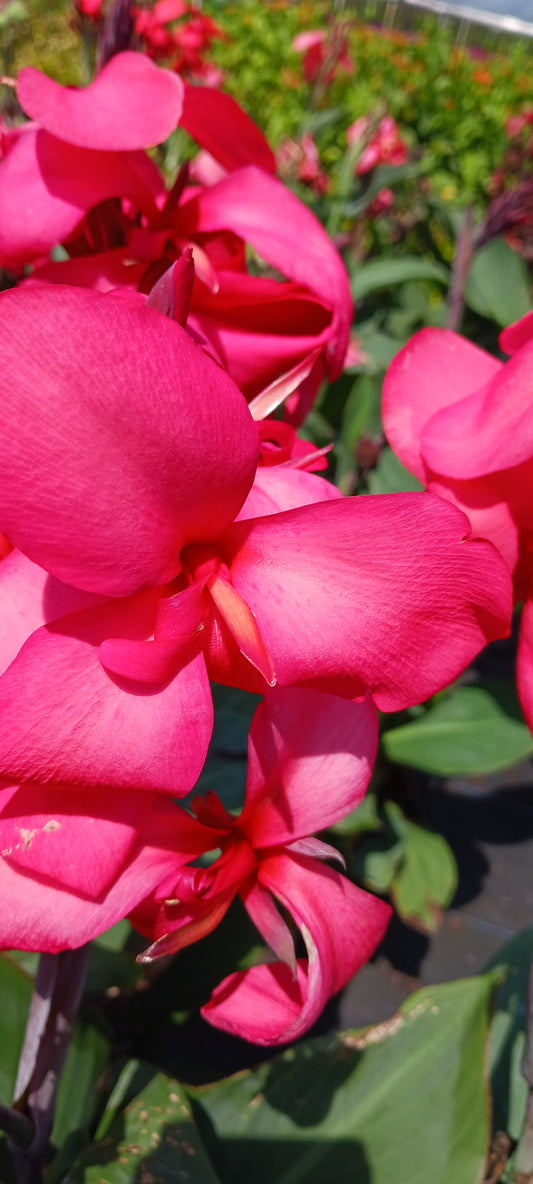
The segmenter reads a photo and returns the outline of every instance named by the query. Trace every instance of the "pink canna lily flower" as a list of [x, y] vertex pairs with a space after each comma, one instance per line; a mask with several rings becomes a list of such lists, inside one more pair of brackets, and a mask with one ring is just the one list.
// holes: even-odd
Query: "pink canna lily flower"
[[[246, 799], [242, 813], [236, 818], [225, 811], [215, 793], [193, 800], [192, 807], [201, 823], [212, 828], [211, 846], [221, 848], [221, 855], [207, 869], [181, 867], [177, 874], [167, 875], [155, 893], [132, 913], [132, 923], [156, 940], [140, 959], [144, 963], [182, 948], [214, 929], [238, 893], [250, 916], [279, 961], [231, 976], [221, 983], [202, 1012], [211, 1023], [259, 1044], [287, 1042], [305, 1032], [317, 1018], [327, 1001], [368, 960], [383, 935], [392, 912], [386, 904], [358, 888], [322, 862], [340, 856], [320, 840], [307, 837], [313, 830], [328, 826], [360, 804], [368, 783], [377, 745], [377, 717], [369, 695], [358, 704], [310, 690], [289, 689], [271, 693], [257, 710], [250, 729]], [[297, 959], [292, 932], [278, 910], [279, 903], [292, 916], [304, 939], [308, 957]]]
[[498, 548], [514, 576], [515, 602], [524, 601], [517, 664], [517, 683], [522, 706], [528, 725], [533, 729], [533, 498], [530, 490], [533, 477], [533, 416], [531, 412], [531, 387], [533, 371], [533, 313], [502, 332], [499, 345], [511, 358], [503, 363], [450, 330], [427, 329], [417, 333], [392, 362], [384, 384], [383, 417], [387, 438], [403, 463], [430, 489], [466, 511], [475, 533], [492, 541]]
[[265, 685], [307, 684], [351, 699], [371, 691], [378, 706], [393, 711], [427, 698], [454, 678], [488, 640], [508, 633], [511, 584], [506, 566], [489, 543], [469, 539], [466, 517], [442, 499], [420, 494], [344, 499], [316, 474], [283, 465], [257, 472], [258, 430], [237, 387], [178, 324], [131, 296], [45, 287], [3, 293], [0, 332], [3, 461], [0, 476], [0, 529], [15, 548], [0, 564], [5, 626], [0, 649], [0, 770], [10, 781], [62, 782], [187, 793], [200, 773], [211, 731], [212, 709], [208, 678], [264, 693]]
[[[0, 934], [1, 947], [53, 951], [80, 946], [127, 914], [143, 933], [156, 941], [143, 958], [144, 962], [180, 948], [213, 930], [238, 894], [278, 961], [223, 981], [203, 1012], [211, 1022], [259, 1043], [280, 1043], [308, 1030], [328, 999], [369, 959], [385, 930], [391, 911], [385, 903], [356, 887], [322, 861], [340, 856], [322, 841], [307, 837], [312, 830], [328, 826], [362, 801], [371, 773], [377, 742], [376, 712], [369, 695], [358, 704], [310, 690], [290, 689], [271, 693], [256, 711], [249, 736], [249, 764], [245, 806], [239, 818], [227, 813], [214, 793], [193, 803], [198, 816], [194, 818], [166, 795], [137, 790], [96, 789], [64, 784], [12, 786], [0, 790], [0, 888], [5, 906]], [[277, 908], [281, 903], [304, 936], [307, 958], [296, 958], [293, 933]], [[216, 846], [223, 852], [207, 871], [191, 863]]]
[[[120, 286], [149, 292], [171, 263], [193, 247], [196, 271], [190, 319], [191, 327], [210, 340], [214, 351], [248, 399], [303, 359], [313, 356], [315, 365], [290, 403], [290, 412], [300, 423], [325, 376], [335, 379], [343, 369], [352, 314], [348, 277], [337, 251], [314, 215], [273, 175], [276, 160], [263, 135], [229, 95], [186, 83], [139, 54], [126, 53], [115, 56], [91, 85], [83, 90], [62, 87], [31, 66], [21, 71], [16, 89], [21, 104], [35, 122], [6, 140], [6, 154], [0, 165], [0, 263], [18, 272], [27, 263], [35, 264], [30, 282], [67, 283], [107, 290]], [[204, 190], [188, 185], [186, 169], [180, 172], [170, 192], [145, 148], [167, 137], [178, 122], [211, 154], [222, 169], [222, 180]], [[286, 282], [248, 274], [244, 252], [248, 242], [269, 265], [286, 276]], [[71, 258], [53, 263], [46, 256], [60, 242]]]

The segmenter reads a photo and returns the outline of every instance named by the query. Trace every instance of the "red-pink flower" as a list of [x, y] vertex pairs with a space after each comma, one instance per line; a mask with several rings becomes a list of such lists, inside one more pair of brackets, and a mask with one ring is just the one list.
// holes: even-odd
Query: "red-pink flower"
[[385, 380], [383, 407], [384, 424], [388, 439], [403, 463], [431, 490], [453, 502], [467, 513], [476, 535], [493, 540], [514, 574], [515, 601], [524, 601], [517, 666], [517, 680], [522, 706], [529, 726], [533, 728], [533, 468], [533, 416], [531, 412], [531, 384], [533, 372], [533, 313], [504, 331], [499, 339], [502, 350], [512, 356], [505, 364], [449, 330], [426, 329], [417, 334], [394, 359]]
[[[245, 808], [238, 818], [226, 813], [214, 793], [193, 803], [199, 818], [193, 818], [169, 798], [141, 790], [84, 789], [74, 785], [33, 785], [0, 789], [0, 888], [4, 905], [0, 946], [53, 951], [82, 945], [128, 913], [143, 933], [157, 941], [145, 960], [187, 945], [214, 929], [237, 893], [278, 961], [223, 981], [203, 1012], [212, 1022], [260, 1043], [279, 1043], [301, 1034], [314, 1022], [329, 996], [341, 988], [372, 954], [386, 927], [391, 909], [324, 865], [323, 859], [339, 859], [336, 851], [308, 835], [315, 829], [326, 827], [359, 804], [369, 781], [377, 742], [376, 713], [369, 697], [355, 704], [310, 690], [275, 691], [257, 710], [250, 731], [248, 776]], [[307, 959], [296, 958], [292, 934], [278, 910], [279, 903], [293, 916], [307, 946]], [[206, 872], [189, 864], [217, 846], [223, 853]]]
[[262, 692], [266, 684], [308, 684], [352, 699], [370, 689], [379, 707], [392, 711], [424, 699], [454, 678], [489, 639], [507, 633], [510, 606], [508, 570], [490, 544], [467, 540], [467, 519], [446, 502], [421, 494], [344, 499], [317, 475], [289, 467], [264, 468], [252, 487], [259, 448], [258, 431], [237, 388], [178, 324], [147, 307], [139, 297], [44, 287], [5, 292], [0, 299], [1, 407], [0, 528], [16, 548], [0, 565], [4, 601], [2, 645], [0, 768], [8, 779], [141, 788], [183, 794], [194, 784], [204, 759], [211, 728], [212, 709], [208, 678]]
[[[221, 848], [221, 855], [206, 869], [181, 867], [163, 877], [159, 888], [131, 914], [135, 925], [156, 941], [143, 956], [143, 962], [180, 949], [214, 929], [237, 894], [278, 960], [232, 976], [222, 982], [202, 1012], [213, 1024], [258, 1043], [283, 1042], [301, 1035], [316, 1020], [328, 998], [345, 984], [375, 950], [390, 917], [390, 908], [323, 864], [323, 860], [339, 858], [335, 850], [308, 835], [331, 824], [359, 805], [367, 786], [375, 755], [377, 724], [371, 700], [354, 703], [309, 690], [279, 690], [268, 696], [256, 713], [250, 730], [245, 808], [238, 818], [226, 813], [215, 793], [194, 800], [191, 807], [204, 826], [212, 827], [211, 849]], [[276, 905], [284, 906], [302, 932], [308, 958], [297, 958], [292, 934]]]
[[347, 129], [347, 141], [349, 148], [361, 142], [361, 152], [358, 158], [355, 169], [356, 175], [362, 175], [379, 165], [386, 164], [397, 166], [404, 163], [408, 158], [408, 150], [407, 146], [401, 137], [396, 122], [390, 115], [382, 117], [377, 129], [369, 140], [368, 136], [371, 126], [370, 116], [362, 116]]
[[[31, 67], [21, 71], [18, 84], [19, 102], [37, 122], [6, 143], [9, 151], [0, 165], [0, 263], [15, 270], [30, 262], [36, 264], [31, 281], [75, 284], [105, 290], [119, 286], [149, 291], [171, 263], [193, 245], [196, 275], [190, 317], [191, 326], [211, 341], [213, 351], [249, 399], [304, 358], [314, 357], [314, 364], [290, 412], [302, 420], [324, 376], [334, 379], [342, 372], [352, 314], [348, 278], [337, 251], [314, 215], [274, 176], [275, 158], [260, 132], [229, 95], [189, 85], [135, 53], [115, 56], [94, 83], [83, 91], [62, 88]], [[166, 137], [178, 121], [229, 173], [206, 190], [188, 186], [183, 171], [169, 193], [152, 159], [140, 149]], [[287, 283], [247, 273], [245, 244], [249, 243], [268, 265], [285, 275]], [[72, 258], [52, 264], [45, 256], [61, 241]]]

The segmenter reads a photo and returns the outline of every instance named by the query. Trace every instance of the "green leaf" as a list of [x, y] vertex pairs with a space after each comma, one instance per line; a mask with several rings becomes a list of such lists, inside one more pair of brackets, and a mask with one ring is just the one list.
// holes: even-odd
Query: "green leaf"
[[521, 1068], [526, 1043], [525, 1034], [527, 1011], [528, 977], [533, 953], [533, 929], [529, 928], [518, 934], [493, 956], [487, 968], [503, 970], [504, 976], [495, 993], [494, 1008], [490, 1032], [489, 1055], [493, 1105], [493, 1131], [503, 1130], [515, 1141], [520, 1137], [526, 1114], [528, 1087]]
[[59, 1150], [47, 1175], [47, 1184], [59, 1184], [77, 1152], [90, 1142], [90, 1129], [102, 1101], [105, 1081], [105, 1071], [110, 1061], [111, 1041], [98, 1013], [87, 1007], [78, 1016], [59, 1085], [52, 1137], [52, 1142]]
[[531, 291], [527, 265], [524, 259], [501, 238], [495, 238], [475, 254], [470, 270], [465, 290], [465, 301], [476, 312], [495, 321], [500, 326], [504, 327], [523, 317], [531, 309]]
[[400, 492], [419, 491], [423, 489], [422, 484], [401, 463], [390, 447], [385, 447], [381, 453], [376, 468], [368, 475], [368, 484], [371, 494], [382, 494], [394, 492]]
[[12, 1103], [20, 1053], [22, 1047], [33, 986], [31, 978], [7, 954], [0, 954], [0, 1046], [2, 1053], [0, 1059], [0, 1100], [8, 1105]]
[[490, 691], [482, 686], [462, 686], [438, 701], [419, 719], [388, 731], [383, 736], [383, 744], [387, 757], [392, 761], [408, 765], [442, 776], [481, 774], [501, 770], [533, 753], [533, 738], [504, 684], [500, 689], [492, 683]]
[[402, 863], [391, 884], [392, 897], [398, 913], [408, 923], [429, 933], [435, 932], [441, 920], [440, 910], [449, 905], [457, 888], [458, 877], [456, 861], [448, 844], [442, 836], [406, 820], [406, 832]]
[[448, 286], [450, 279], [450, 272], [446, 267], [436, 261], [423, 259], [416, 256], [406, 256], [399, 258], [393, 258], [387, 257], [374, 259], [360, 267], [352, 277], [351, 286], [352, 296], [355, 302], [360, 300], [374, 292], [390, 286], [413, 280], [433, 280]]
[[258, 1184], [320, 1184], [333, 1179], [336, 1184], [449, 1184], [480, 1184], [488, 1139], [489, 1101], [484, 1067], [493, 976], [483, 976], [415, 992], [392, 1020], [362, 1032], [348, 1032], [301, 1043], [273, 1061], [214, 1085], [190, 1090], [200, 1128], [223, 1184], [250, 1181]]
[[194, 1120], [186, 1094], [177, 1082], [157, 1073], [146, 1083], [146, 1067], [139, 1066], [139, 1073], [145, 1080], [143, 1086], [124, 1111], [118, 1113], [104, 1138], [85, 1150], [65, 1177], [63, 1184], [118, 1184], [137, 1184], [141, 1181], [163, 1184], [176, 1184], [180, 1181], [187, 1181], [191, 1184], [220, 1184]]

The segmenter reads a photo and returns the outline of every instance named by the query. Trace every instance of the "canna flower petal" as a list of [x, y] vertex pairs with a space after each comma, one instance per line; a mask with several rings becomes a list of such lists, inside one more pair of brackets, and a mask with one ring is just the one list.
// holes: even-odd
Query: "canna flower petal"
[[154, 601], [150, 593], [111, 603], [59, 620], [34, 632], [0, 680], [0, 707], [3, 723], [0, 738], [0, 767], [5, 778], [43, 783], [60, 781], [82, 785], [126, 787], [184, 795], [191, 790], [202, 769], [212, 729], [213, 707], [204, 661], [197, 644], [192, 642], [190, 652], [181, 655], [179, 672], [154, 686], [110, 676], [99, 659], [99, 646], [107, 637], [141, 637], [153, 629]]
[[[233, 172], [218, 184], [204, 191], [183, 205], [180, 217], [180, 232], [191, 234], [230, 230], [249, 242], [264, 260], [281, 271], [285, 276], [315, 293], [333, 313], [326, 355], [331, 379], [339, 376], [344, 362], [352, 316], [352, 307], [347, 275], [338, 253], [318, 220], [282, 183], [252, 165]], [[305, 250], [300, 249], [301, 241], [305, 242]]]
[[426, 425], [422, 434], [421, 447], [430, 467], [443, 475], [455, 478], [475, 478], [516, 466], [529, 460], [533, 453], [533, 417], [531, 413], [531, 392], [533, 381], [533, 341], [530, 341], [508, 360], [484, 386], [478, 382], [461, 401], [439, 411]]
[[2, 294], [0, 326], [3, 462], [0, 477], [1, 527], [15, 546], [58, 578], [87, 591], [119, 596], [171, 580], [180, 571], [179, 550], [190, 541], [211, 541], [234, 519], [252, 484], [258, 452], [257, 431], [242, 397], [230, 378], [195, 345], [182, 327], [136, 301], [79, 289], [41, 287]]
[[317, 691], [299, 688], [276, 688], [255, 711], [250, 731], [248, 749], [248, 773], [245, 806], [238, 825], [257, 849], [292, 842], [327, 827], [352, 810], [361, 802], [369, 782], [377, 747], [377, 714], [370, 695], [362, 702], [356, 703]]
[[208, 87], [185, 84], [183, 109], [180, 124], [201, 147], [207, 150], [225, 169], [232, 170], [248, 164], [253, 164], [272, 174], [276, 171], [275, 157], [261, 131], [230, 95]]
[[85, 89], [62, 86], [34, 67], [24, 67], [20, 72], [17, 83], [17, 97], [24, 111], [47, 131], [65, 142], [81, 148], [114, 152], [141, 149], [154, 146], [167, 138], [179, 122], [183, 107], [184, 84], [176, 73], [156, 66], [149, 58], [137, 52], [124, 52], [114, 56]]
[[162, 188], [162, 181], [155, 165], [144, 152], [128, 152], [116, 153], [90, 151], [67, 144], [34, 125], [27, 125], [0, 164], [0, 261], [3, 266], [14, 269], [47, 255], [56, 244], [68, 237], [86, 213], [101, 202], [114, 197], [127, 198], [146, 215], [156, 217], [155, 199]]
[[[92, 897], [86, 892], [67, 890], [57, 879], [34, 875], [18, 866], [8, 857], [0, 858], [0, 890], [4, 906], [0, 946], [5, 948], [54, 952], [80, 946], [102, 933], [124, 917], [157, 888], [163, 877], [189, 860], [197, 846], [197, 822], [193, 836], [189, 836], [187, 821], [180, 828], [182, 851], [176, 839], [174, 828], [176, 805], [159, 793], [153, 803], [120, 872], [107, 891]], [[95, 838], [86, 846], [82, 839], [83, 822], [76, 835], [81, 842], [70, 844], [71, 852], [84, 870], [89, 888], [91, 884], [90, 860], [95, 852]], [[101, 799], [92, 791], [92, 807], [95, 812], [92, 828], [98, 834], [99, 820], [96, 811]], [[102, 813], [104, 819], [110, 819], [109, 808], [111, 798], [107, 793]], [[111, 837], [112, 824], [109, 820], [101, 832]], [[48, 839], [59, 838], [64, 832], [48, 831]], [[33, 830], [33, 815], [27, 815], [24, 820], [31, 825], [25, 829]], [[47, 816], [47, 822], [64, 820], [60, 818]], [[69, 787], [69, 794], [84, 792]], [[74, 826], [71, 837], [77, 832]], [[123, 804], [130, 791], [122, 799]]]
[[[235, 524], [221, 539], [221, 550], [235, 588], [253, 611], [281, 685], [304, 683], [354, 699], [370, 688], [378, 708], [396, 711], [428, 697], [457, 676], [489, 639], [508, 634], [511, 596], [509, 570], [491, 544], [468, 537], [469, 521], [449, 503], [425, 493], [337, 500]], [[222, 635], [213, 633], [212, 648], [205, 650], [211, 676], [221, 681], [231, 678], [231, 669], [220, 648]]]
[[102, 792], [63, 785], [29, 785], [0, 791], [0, 855], [21, 871], [95, 899], [109, 890], [129, 855], [152, 806], [154, 798], [146, 792], [105, 788]]
[[201, 1014], [215, 1026], [259, 1044], [283, 1043], [301, 1036], [317, 1019], [329, 997], [341, 989], [371, 956], [385, 931], [392, 912], [388, 905], [358, 888], [336, 872], [309, 859], [280, 854], [261, 861], [260, 881], [293, 916], [303, 935], [308, 954], [307, 975], [302, 964], [295, 983], [287, 966], [270, 965], [257, 967], [229, 976], [217, 987]]
[[[452, 331], [427, 328], [418, 332], [392, 360], [384, 380], [382, 410], [384, 427], [388, 441], [404, 465], [422, 481], [426, 481], [426, 452], [421, 457], [421, 436], [425, 427], [436, 413], [443, 408], [453, 406], [499, 374], [502, 368], [501, 362]], [[468, 476], [461, 464], [457, 477], [462, 478]]]

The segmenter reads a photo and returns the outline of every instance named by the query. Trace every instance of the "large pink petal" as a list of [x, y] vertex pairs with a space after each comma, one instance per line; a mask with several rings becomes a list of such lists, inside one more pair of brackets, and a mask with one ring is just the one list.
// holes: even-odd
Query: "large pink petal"
[[[510, 578], [506, 565], [489, 542], [468, 539], [468, 521], [457, 509], [442, 499], [419, 493], [347, 499], [318, 504], [234, 525], [223, 538], [223, 552], [235, 588], [252, 609], [281, 685], [307, 682], [353, 699], [369, 687], [382, 710], [397, 710], [424, 700], [455, 678], [489, 639], [508, 635], [511, 606]], [[226, 679], [228, 672], [220, 667], [221, 654], [209, 654], [212, 677]]]
[[[383, 385], [382, 413], [384, 429], [390, 444], [404, 465], [421, 480], [425, 480], [424, 457], [420, 455], [422, 431], [433, 415], [442, 408], [453, 405], [482, 386], [502, 369], [501, 362], [451, 331], [427, 328], [417, 333], [395, 357], [389, 367]], [[467, 476], [461, 471], [457, 476]]]
[[51, 249], [69, 235], [88, 211], [100, 202], [112, 197], [125, 197], [148, 216], [156, 216], [155, 198], [161, 190], [161, 180], [156, 166], [144, 152], [114, 153], [91, 151], [67, 144], [39, 128], [30, 127], [24, 136], [20, 136], [0, 165], [0, 263], [6, 267], [17, 268], [47, 255]]
[[478, 383], [477, 388], [460, 402], [441, 410], [426, 424], [422, 436], [421, 448], [424, 458], [433, 470], [450, 477], [462, 479], [479, 477], [516, 466], [528, 460], [533, 454], [533, 417], [531, 413], [531, 393], [533, 382], [533, 341], [530, 341], [508, 360], [484, 386]]
[[0, 471], [1, 528], [15, 545], [58, 578], [86, 590], [118, 596], [171, 579], [178, 573], [180, 549], [190, 541], [213, 540], [237, 514], [252, 484], [258, 450], [257, 430], [241, 395], [229, 377], [196, 346], [182, 327], [140, 303], [79, 289], [41, 287], [2, 294], [0, 325], [2, 416], [2, 465]]
[[203, 765], [212, 729], [212, 702], [204, 661], [196, 646], [181, 657], [181, 668], [168, 681], [158, 684], [129, 681], [108, 675], [99, 658], [99, 647], [106, 637], [144, 639], [153, 627], [154, 610], [151, 598], [146, 595], [96, 608], [58, 621], [33, 633], [0, 681], [0, 710], [3, 716], [0, 737], [0, 767], [4, 776], [16, 780], [44, 782], [57, 781], [96, 786], [113, 786], [164, 791], [183, 796], [194, 786]]
[[261, 131], [232, 97], [222, 91], [207, 87], [185, 84], [184, 100], [181, 126], [226, 169], [231, 170], [249, 164], [253, 164], [272, 174], [276, 171], [275, 157]]
[[101, 603], [102, 598], [95, 594], [81, 591], [52, 577], [43, 569], [33, 563], [17, 550], [13, 550], [0, 562], [0, 597], [3, 626], [0, 630], [0, 674], [4, 672], [17, 655], [22, 645], [36, 629], [60, 617], [77, 612]]
[[[0, 927], [0, 947], [55, 952], [67, 948], [76, 948], [106, 930], [129, 913], [141, 901], [155, 891], [163, 878], [191, 858], [190, 851], [180, 855], [179, 844], [169, 843], [169, 833], [175, 840], [175, 818], [177, 806], [158, 794], [129, 858], [107, 893], [94, 900], [79, 891], [69, 891], [40, 876], [22, 871], [6, 859], [0, 858], [0, 891], [3, 903], [2, 920]], [[185, 835], [185, 848], [189, 846]]]
[[165, 140], [175, 128], [180, 119], [183, 105], [183, 83], [176, 73], [157, 67], [148, 57], [136, 52], [124, 52], [113, 57], [94, 80], [84, 89], [62, 86], [32, 66], [22, 68], [17, 83], [17, 97], [24, 111], [50, 133], [62, 140], [79, 147], [113, 152], [151, 147]]
[[261, 862], [260, 883], [271, 892], [293, 916], [305, 939], [309, 959], [307, 979], [300, 973], [297, 984], [289, 985], [290, 973], [275, 974], [270, 967], [259, 967], [224, 980], [201, 1012], [214, 1025], [260, 1044], [282, 1043], [302, 1035], [317, 1019], [328, 999], [345, 985], [369, 958], [382, 938], [391, 915], [390, 907], [377, 898], [369, 895], [329, 868], [306, 858], [277, 855]]
[[369, 695], [364, 702], [354, 702], [309, 689], [276, 687], [256, 710], [250, 730], [248, 749], [248, 773], [245, 807], [238, 824], [256, 848], [286, 843], [327, 827], [355, 808], [363, 798], [371, 775], [377, 744], [377, 713]]
[[74, 786], [41, 786], [31, 785], [0, 792], [0, 853], [15, 867], [95, 899], [109, 889], [130, 853], [139, 829], [151, 809], [153, 798], [142, 790], [84, 790]]
[[319, 221], [282, 183], [252, 165], [235, 171], [218, 184], [208, 189], [182, 206], [180, 213], [180, 229], [194, 237], [196, 232], [214, 232], [222, 229], [231, 230], [253, 246], [266, 262], [277, 268], [290, 279], [309, 287], [333, 313], [327, 356], [331, 378], [337, 377], [343, 367], [352, 315], [352, 307], [347, 275], [339, 255]]
[[500, 335], [499, 341], [500, 347], [505, 354], [512, 355], [515, 353], [532, 339], [533, 335], [533, 311], [531, 311], [518, 321], [506, 327]]

